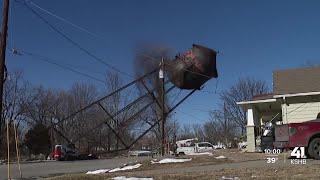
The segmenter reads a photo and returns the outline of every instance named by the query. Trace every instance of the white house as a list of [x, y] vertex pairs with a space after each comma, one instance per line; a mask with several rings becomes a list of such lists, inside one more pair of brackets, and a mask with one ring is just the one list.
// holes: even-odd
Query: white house
[[248, 141], [247, 150], [249, 152], [253, 152], [256, 150], [257, 142], [257, 137], [261, 135], [262, 131], [261, 127], [267, 122], [276, 122], [284, 124], [298, 122], [302, 122], [319, 118], [320, 114], [320, 67], [311, 67], [307, 68], [302, 68], [283, 70], [278, 70], [273, 72], [273, 93], [257, 96], [250, 100], [241, 102], [237, 102], [247, 113], [247, 143]]

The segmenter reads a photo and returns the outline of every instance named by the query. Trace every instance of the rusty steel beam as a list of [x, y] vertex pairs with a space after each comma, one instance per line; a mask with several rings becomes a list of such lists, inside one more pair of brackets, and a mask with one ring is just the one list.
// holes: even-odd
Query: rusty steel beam
[[[162, 119], [163, 118], [158, 118], [158, 120], [154, 123], [143, 133], [131, 143], [128, 147], [129, 148], [133, 145], [146, 134], [158, 124]], [[173, 111], [182, 103], [196, 91], [198, 89], [195, 89], [193, 90], [176, 104], [174, 107], [169, 110], [167, 115]]]
[[[128, 106], [123, 107], [123, 108], [112, 115], [113, 118], [117, 116], [134, 105], [135, 104], [137, 103], [148, 96], [150, 94], [146, 93], [145, 94], [139, 97], [127, 105]], [[107, 119], [100, 123], [96, 126], [88, 130], [84, 133], [80, 134], [82, 135], [78, 137], [75, 141], [76, 141], [84, 137], [88, 134], [92, 132], [91, 131], [95, 129], [108, 122], [111, 118], [112, 117], [108, 117]], [[154, 88], [150, 91], [152, 92], [156, 89]], [[170, 81], [165, 82], [167, 83]]]
[[[126, 143], [125, 143], [117, 132], [111, 127], [107, 121], [105, 123], [108, 127], [116, 136], [121, 142], [125, 147], [127, 147]], [[115, 121], [111, 114], [107, 111], [107, 109], [102, 106], [100, 102], [98, 104], [100, 107], [109, 117], [110, 118], [114, 121]]]
[[70, 144], [71, 143], [73, 142], [69, 139], [60, 131], [55, 127], [53, 125], [52, 129], [57, 133]]
[[[158, 118], [156, 122], [154, 123], [145, 131], [138, 137], [129, 145], [126, 148], [110, 151], [97, 153], [100, 154], [104, 154], [114, 152], [122, 151], [130, 149], [133, 145], [137, 142], [152, 129], [162, 120], [162, 118]], [[195, 89], [193, 90], [189, 93], [182, 99], [172, 108], [168, 111], [168, 114], [175, 110], [178, 106], [182, 103], [196, 91], [198, 89]]]
[[159, 101], [155, 96], [153, 92], [154, 91], [149, 90], [149, 89], [146, 85], [142, 79], [141, 82], [142, 84], [149, 94], [156, 102], [160, 109], [161, 107], [161, 105]]
[[195, 89], [193, 90], [189, 93], [182, 99], [173, 107], [169, 110], [167, 114], [171, 113], [174, 109], [175, 109], [189, 97], [198, 89]]
[[129, 83], [112, 92], [106, 96], [103, 97], [93, 102], [77, 111], [68, 116], [53, 124], [54, 125], [60, 124], [61, 122], [65, 121], [73, 116], [74, 116], [79, 113], [85, 110], [86, 110], [95, 104], [104, 100], [111, 96], [112, 96], [117, 93], [125, 89], [138, 82], [142, 79], [156, 72], [159, 68], [156, 69], [144, 75]]
[[[140, 114], [145, 111], [148, 107], [154, 103], [154, 101], [153, 101], [149, 103], [142, 108], [136, 113], [130, 117], [126, 120], [120, 123], [120, 128], [124, 126], [129, 122], [135, 118]], [[167, 93], [168, 93], [176, 87], [174, 85], [170, 87], [166, 92]]]

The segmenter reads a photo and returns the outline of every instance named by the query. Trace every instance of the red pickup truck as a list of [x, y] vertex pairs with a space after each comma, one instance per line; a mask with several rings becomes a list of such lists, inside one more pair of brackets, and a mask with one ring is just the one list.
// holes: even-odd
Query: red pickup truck
[[288, 149], [292, 149], [296, 147], [305, 147], [307, 156], [316, 159], [320, 159], [320, 119], [315, 119], [317, 120], [313, 120], [300, 123], [293, 123], [275, 126], [275, 139], [274, 146], [275, 148]]

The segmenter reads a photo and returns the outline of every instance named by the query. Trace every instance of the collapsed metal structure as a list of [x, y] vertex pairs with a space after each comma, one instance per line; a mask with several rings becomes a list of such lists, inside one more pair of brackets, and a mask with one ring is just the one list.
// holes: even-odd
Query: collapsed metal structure
[[[98, 124], [94, 127], [83, 133], [82, 137], [87, 135], [95, 129], [105, 124], [111, 131], [121, 143], [125, 147], [120, 149], [114, 150], [111, 152], [117, 151], [121, 151], [130, 149], [134, 144], [138, 141], [158, 124], [161, 123], [165, 123], [165, 117], [172, 112], [182, 103], [196, 91], [196, 89], [192, 90], [171, 108], [167, 110], [163, 110], [165, 116], [158, 119], [154, 119], [153, 123], [149, 124], [149, 128], [147, 129], [129, 144], [125, 143], [120, 134], [116, 129], [120, 129], [124, 127], [136, 118], [142, 113], [150, 106], [155, 103], [162, 109], [164, 107], [159, 101], [154, 94], [155, 88], [153, 89], [148, 88], [144, 82], [145, 78], [157, 72], [160, 68], [148, 73], [125, 85], [105, 96], [97, 100], [75, 112], [64, 118], [52, 124], [52, 126], [57, 133], [62, 137], [69, 143], [72, 143], [76, 140], [72, 141], [56, 128], [60, 124], [65, 121], [67, 121], [78, 114], [94, 106], [98, 106], [102, 110], [104, 111], [107, 117], [104, 121]], [[142, 95], [126, 105], [126, 106], [116, 112], [112, 114], [106, 108], [101, 102], [110, 97], [121, 91], [122, 91], [131, 86], [133, 86], [138, 83], [141, 83], [145, 89], [146, 93]], [[138, 110], [131, 116], [125, 120], [120, 123], [117, 128], [112, 127], [111, 122], [117, 121], [114, 118], [147, 97], [151, 97], [154, 101], [149, 102]], [[166, 89], [164, 94], [167, 94], [175, 88], [177, 88], [172, 84], [170, 87]], [[163, 87], [170, 82], [164, 81]]]
[[[66, 117], [52, 124], [52, 128], [69, 143], [73, 143], [79, 139], [90, 134], [93, 130], [102, 126], [105, 124], [120, 142], [123, 146], [123, 148], [116, 149], [109, 152], [128, 150], [144, 136], [158, 124], [162, 125], [161, 131], [162, 135], [161, 151], [164, 155], [165, 131], [164, 126], [166, 121], [166, 117], [171, 113], [182, 103], [204, 84], [208, 80], [213, 77], [217, 78], [216, 61], [216, 52], [210, 49], [194, 44], [192, 50], [188, 51], [184, 56], [192, 58], [187, 59], [179, 57], [175, 59], [173, 64], [168, 63], [166, 66], [169, 80], [165, 80], [164, 72], [165, 64], [162, 59], [161, 66], [149, 72], [103, 97], [91, 103]], [[92, 107], [98, 108], [105, 113], [106, 117], [103, 121], [90, 128], [75, 140], [71, 141], [60, 131], [56, 127], [62, 123], [71, 119]], [[160, 118], [157, 117], [150, 122], [145, 122], [145, 124], [149, 126], [138, 136], [129, 143], [126, 142], [121, 135], [121, 130], [137, 118], [152, 105], [154, 105], [155, 103], [162, 112]], [[130, 87], [139, 84], [145, 89], [145, 93], [130, 102], [120, 109], [115, 112], [110, 112], [103, 103], [103, 101]], [[165, 109], [165, 103], [164, 96], [172, 91], [175, 88], [186, 89], [190, 90], [187, 94], [170, 108]], [[162, 97], [158, 99], [154, 93], [156, 89], [155, 87], [150, 88], [146, 85], [145, 80], [148, 76], [151, 76], [158, 72], [161, 80]], [[143, 105], [139, 105], [140, 109], [135, 109], [134, 113], [129, 117], [116, 124], [111, 122], [117, 122], [116, 117], [122, 113], [127, 111], [138, 103], [143, 102]], [[149, 102], [144, 101], [147, 97], [153, 100]], [[193, 61], [186, 65], [185, 61]], [[187, 79], [182, 78], [186, 76]], [[165, 88], [167, 84], [169, 87]]]

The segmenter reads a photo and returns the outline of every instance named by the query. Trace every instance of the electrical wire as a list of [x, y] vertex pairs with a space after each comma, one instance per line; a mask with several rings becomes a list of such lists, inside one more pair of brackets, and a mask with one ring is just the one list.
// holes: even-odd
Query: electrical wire
[[35, 7], [49, 15], [70, 25], [77, 29], [97, 38], [101, 37], [95, 33], [91, 32], [85, 28], [82, 27], [69, 21], [66, 19], [60, 16], [59, 16], [51, 11], [48, 10], [43, 8], [37, 4], [30, 0], [26, 1], [28, 2]]
[[193, 118], [194, 119], [201, 121], [204, 121], [200, 119], [194, 115], [186, 112], [185, 111], [177, 110], [179, 109], [175, 110], [179, 112], [183, 114], [182, 115], [188, 116]]
[[[67, 19], [60, 16], [42, 7], [30, 0], [26, 1], [27, 2], [28, 2], [35, 7], [49, 15], [70, 25], [90, 35], [95, 37], [96, 38], [105, 39], [100, 36], [78, 25], [67, 20]], [[212, 77], [209, 76], [202, 73], [197, 72], [189, 70], [189, 69], [184, 68], [183, 70], [184, 70], [191, 73], [201, 76], [211, 79]], [[151, 59], [158, 61], [158, 60], [153, 57], [141, 52], [140, 54]], [[169, 64], [165, 64], [170, 66], [172, 66]], [[33, 10], [30, 6], [29, 8], [31, 8]], [[147, 60], [149, 60], [148, 58]]]
[[72, 67], [80, 70], [81, 69], [94, 74], [97, 74], [105, 76], [106, 74], [106, 73], [99, 71], [94, 70], [90, 69], [89, 71], [88, 67], [74, 65], [74, 64], [67, 63], [63, 63], [67, 66], [72, 66]]
[[216, 92], [207, 90], [200, 90], [199, 92], [211, 94], [218, 94]]
[[174, 105], [180, 96], [182, 92], [182, 91], [180, 88], [179, 91], [175, 96], [172, 101], [172, 105], [173, 103]]
[[103, 64], [109, 68], [121, 74], [128, 76], [132, 78], [136, 78], [132, 75], [127, 73], [120, 70], [114, 66], [106, 62], [102, 59], [98, 57], [85, 48], [75, 41], [70, 37], [64, 33], [55, 26], [53, 25], [46, 19], [33, 9], [25, 2], [26, 3], [23, 3], [27, 9], [40, 19], [43, 22], [47, 25], [54, 31], [70, 43], [82, 51], [95, 60]]
[[[29, 6], [25, 4], [28, 9], [39, 18], [53, 30], [60, 35], [65, 39], [85, 53], [97, 61], [104, 64], [111, 69], [120, 73], [128, 76], [133, 77], [133, 76], [125, 72], [123, 72], [115, 67], [107, 63], [100, 58], [91, 53], [90, 51], [84, 48], [79, 44], [73, 40], [68, 36], [61, 31], [42, 16]], [[44, 12], [68, 24], [84, 32], [93, 36], [98, 37], [97, 35], [80, 26], [77, 25], [45, 9], [36, 4], [31, 1], [24, 1], [26, 2], [30, 2], [30, 4]], [[96, 80], [101, 81], [103, 81], [91, 76], [80, 72], [68, 67], [62, 66], [58, 64], [47, 60], [49, 59], [45, 57], [41, 57], [41, 59], [51, 64], [53, 64], [62, 68], [67, 69], [73, 72], [84, 75], [85, 76]], [[209, 76], [201, 73], [192, 71], [187, 69], [182, 69], [188, 72], [202, 76], [208, 78], [213, 78]], [[149, 58], [147, 60], [158, 60], [152, 57], [145, 54], [139, 53]], [[25, 52], [24, 53], [31, 56], [34, 56], [34, 54]], [[180, 94], [182, 92], [179, 92], [179, 96]]]
[[[65, 65], [60, 64], [56, 62], [52, 59], [51, 58], [40, 55], [25, 51], [26, 50], [19, 50], [19, 52], [23, 52], [22, 53], [31, 57], [36, 57], [36, 60], [40, 60], [41, 61], [54, 65], [61, 68], [72, 72], [86, 77], [102, 83], [105, 84], [105, 81], [97, 78], [85, 73], [81, 72], [70, 67]], [[32, 58], [32, 60], [35, 60], [35, 59]]]
[[304, 106], [306, 106], [307, 103], [304, 103], [294, 109], [286, 113], [286, 114], [290, 114], [296, 111]]

